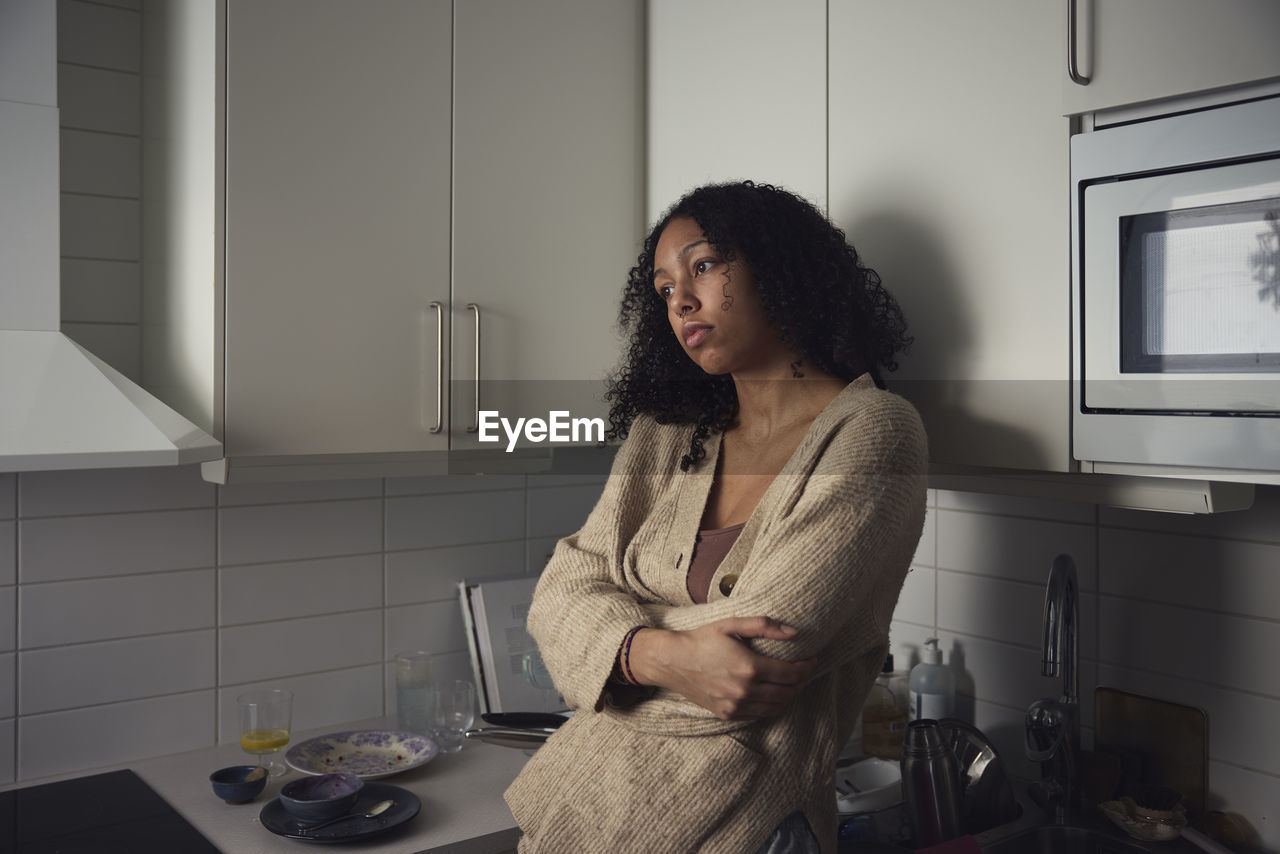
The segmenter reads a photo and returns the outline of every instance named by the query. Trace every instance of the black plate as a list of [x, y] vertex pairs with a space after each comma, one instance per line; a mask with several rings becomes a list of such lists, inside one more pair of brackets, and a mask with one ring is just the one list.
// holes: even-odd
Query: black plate
[[402, 787], [376, 782], [366, 782], [351, 813], [362, 814], [383, 800], [392, 799], [395, 804], [375, 818], [358, 817], [334, 823], [311, 832], [287, 811], [277, 797], [261, 810], [260, 817], [262, 825], [275, 834], [294, 839], [320, 843], [338, 843], [364, 839], [405, 823], [414, 818], [421, 810], [421, 803], [417, 796]]
[[524, 712], [509, 712], [507, 713], [484, 713], [480, 716], [485, 722], [498, 726], [516, 728], [557, 728], [568, 720], [567, 716], [556, 713]]

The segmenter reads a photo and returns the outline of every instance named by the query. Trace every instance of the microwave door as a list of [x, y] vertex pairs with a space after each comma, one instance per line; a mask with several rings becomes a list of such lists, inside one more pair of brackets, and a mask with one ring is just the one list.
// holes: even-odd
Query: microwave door
[[1082, 406], [1089, 411], [1280, 414], [1280, 158], [1090, 184], [1084, 190], [1081, 292]]

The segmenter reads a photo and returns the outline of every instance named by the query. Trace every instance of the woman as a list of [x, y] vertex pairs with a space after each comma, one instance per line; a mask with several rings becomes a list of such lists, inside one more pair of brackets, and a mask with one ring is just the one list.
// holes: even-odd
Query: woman
[[888, 625], [924, 522], [925, 437], [915, 409], [880, 386], [908, 341], [900, 309], [834, 226], [810, 204], [779, 188], [746, 182], [702, 187], [682, 198], [653, 228], [628, 282], [620, 317], [631, 339], [622, 368], [611, 384], [611, 435], [626, 437], [600, 500], [579, 532], [560, 542], [537, 587], [528, 622], [554, 680], [575, 714], [534, 756], [505, 795], [523, 833], [521, 852], [790, 852], [835, 850], [834, 763], [886, 654]]

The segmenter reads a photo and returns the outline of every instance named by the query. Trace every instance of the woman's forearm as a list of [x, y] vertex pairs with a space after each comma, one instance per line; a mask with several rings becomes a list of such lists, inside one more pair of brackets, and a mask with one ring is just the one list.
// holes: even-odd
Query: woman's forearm
[[815, 661], [788, 662], [761, 656], [747, 646], [746, 639], [765, 636], [782, 642], [795, 637], [795, 630], [765, 617], [723, 619], [689, 631], [646, 628], [634, 634], [629, 647], [619, 650], [620, 663], [639, 684], [658, 686], [678, 693], [724, 720], [755, 719], [779, 714], [806, 683]]

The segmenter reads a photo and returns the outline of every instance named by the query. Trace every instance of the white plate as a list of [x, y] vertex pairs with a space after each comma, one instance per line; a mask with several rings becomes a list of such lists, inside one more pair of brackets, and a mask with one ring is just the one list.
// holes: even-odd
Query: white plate
[[337, 772], [352, 774], [363, 780], [383, 778], [421, 766], [439, 754], [439, 747], [432, 739], [412, 733], [382, 730], [361, 730], [334, 733], [310, 739], [290, 747], [285, 756], [288, 766], [307, 774], [321, 774]]

